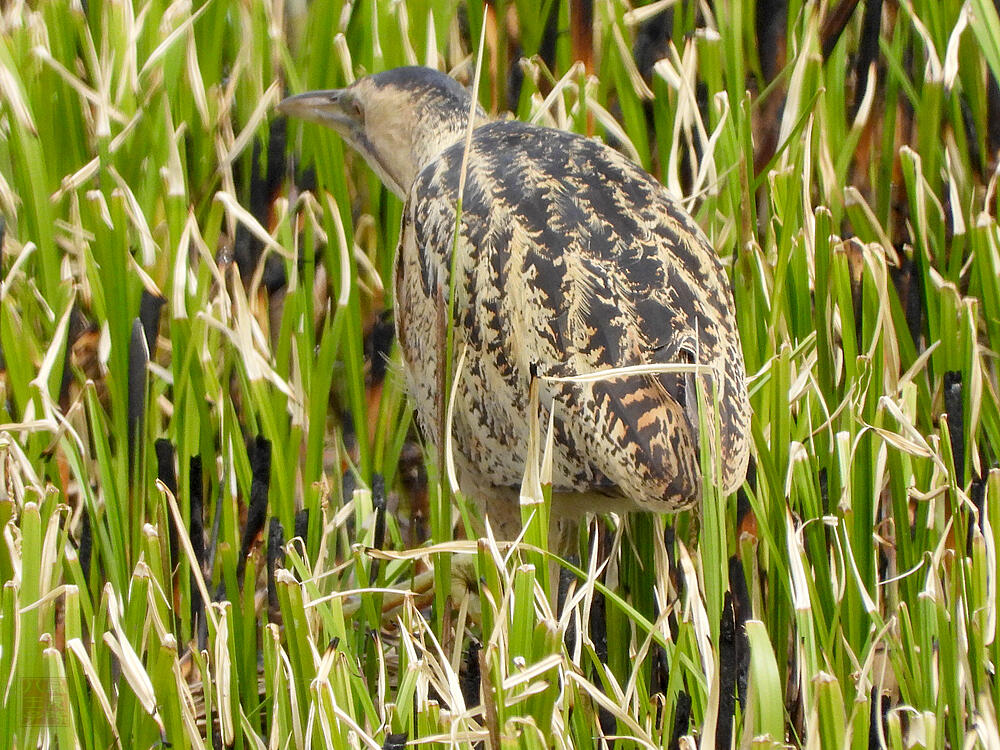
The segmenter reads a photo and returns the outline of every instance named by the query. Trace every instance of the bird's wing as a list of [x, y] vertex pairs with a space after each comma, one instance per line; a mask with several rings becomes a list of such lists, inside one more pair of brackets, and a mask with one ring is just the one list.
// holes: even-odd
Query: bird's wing
[[[745, 472], [747, 411], [743, 369], [727, 280], [717, 257], [701, 231], [657, 182], [611, 149], [579, 136], [507, 122], [481, 127], [475, 133], [462, 200], [460, 237], [455, 245], [455, 214], [463, 148], [452, 147], [419, 176], [410, 194], [409, 217], [414, 234], [413, 260], [418, 266], [426, 298], [449, 274], [452, 247], [459, 247], [455, 315], [457, 327], [471, 351], [486, 360], [515, 399], [524, 395], [531, 376], [567, 377], [632, 365], [700, 363], [714, 368], [720, 398], [721, 452], [725, 490], [740, 482]], [[669, 509], [693, 501], [700, 491], [694, 377], [683, 372], [654, 375], [624, 376], [582, 384], [549, 382], [548, 393], [564, 416], [564, 438], [611, 480], [645, 507]]]

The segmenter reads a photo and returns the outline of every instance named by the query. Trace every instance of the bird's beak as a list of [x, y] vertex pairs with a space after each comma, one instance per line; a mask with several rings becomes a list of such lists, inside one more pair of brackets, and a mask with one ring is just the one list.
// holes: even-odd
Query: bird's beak
[[354, 95], [346, 89], [334, 89], [332, 90], [312, 91], [289, 97], [281, 101], [276, 108], [279, 113], [324, 125], [342, 134], [346, 134], [357, 126], [359, 112]]

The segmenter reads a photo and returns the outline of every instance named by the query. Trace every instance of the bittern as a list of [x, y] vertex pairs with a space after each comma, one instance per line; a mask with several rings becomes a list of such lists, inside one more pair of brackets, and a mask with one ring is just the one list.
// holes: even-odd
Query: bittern
[[[429, 68], [404, 67], [361, 78], [346, 88], [305, 93], [282, 100], [278, 111], [330, 127], [365, 158], [387, 187], [406, 201], [395, 262], [394, 315], [410, 391], [424, 436], [439, 437], [450, 395], [443, 392], [445, 362], [465, 352], [463, 368], [457, 368], [451, 429], [455, 465], [462, 490], [482, 503], [493, 524], [509, 533], [519, 525], [518, 494], [528, 456], [531, 383], [537, 386], [540, 424], [553, 423], [552, 476], [554, 516], [574, 519], [591, 510], [677, 511], [697, 503], [702, 495], [699, 425], [717, 425], [714, 452], [720, 491], [731, 492], [744, 481], [747, 466], [749, 406], [732, 294], [720, 259], [696, 222], [658, 181], [618, 152], [592, 138], [512, 120], [491, 121], [456, 80]], [[453, 320], [452, 351], [446, 351], [448, 320]], [[466, 135], [471, 115], [473, 131], [466, 159]]]

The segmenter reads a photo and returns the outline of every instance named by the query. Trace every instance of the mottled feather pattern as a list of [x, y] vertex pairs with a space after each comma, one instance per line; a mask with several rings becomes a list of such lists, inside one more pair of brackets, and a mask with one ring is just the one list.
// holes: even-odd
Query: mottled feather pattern
[[[519, 486], [525, 468], [531, 375], [570, 376], [637, 364], [697, 362], [714, 368], [720, 403], [722, 489], [732, 492], [746, 474], [749, 411], [742, 358], [727, 279], [716, 254], [698, 226], [654, 179], [606, 145], [580, 136], [511, 121], [483, 124], [474, 131], [463, 202], [457, 264], [454, 357], [467, 346], [466, 366], [459, 377], [453, 433], [461, 479], [471, 490]], [[698, 500], [701, 488], [694, 375], [668, 372], [660, 375], [620, 376], [591, 383], [541, 383], [542, 420], [555, 412], [554, 487], [557, 491], [619, 495], [643, 509], [673, 512]], [[449, 279], [464, 143], [457, 143], [424, 166], [409, 191], [396, 267], [397, 328], [418, 413], [427, 435], [436, 435], [442, 418], [438, 379], [444, 354], [436, 327], [449, 293]], [[710, 395], [713, 378], [702, 379]]]

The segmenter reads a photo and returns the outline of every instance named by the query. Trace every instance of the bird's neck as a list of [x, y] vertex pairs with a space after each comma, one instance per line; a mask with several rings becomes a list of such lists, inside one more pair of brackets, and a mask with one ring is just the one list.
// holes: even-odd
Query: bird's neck
[[[454, 99], [440, 103], [432, 100], [400, 107], [397, 111], [379, 111], [369, 119], [364, 135], [354, 143], [387, 187], [404, 200], [418, 174], [448, 148], [464, 141], [468, 128], [471, 99], [467, 98], [456, 105]], [[485, 124], [488, 120], [482, 109], [476, 106], [473, 127]]]
[[[444, 151], [457, 144], [465, 142], [469, 127], [469, 107], [459, 110], [451, 110], [445, 113], [427, 111], [422, 113], [414, 130], [414, 134], [411, 144], [413, 171], [405, 185], [407, 190], [420, 172]], [[488, 119], [482, 109], [477, 106], [474, 113], [473, 128], [486, 123]]]

